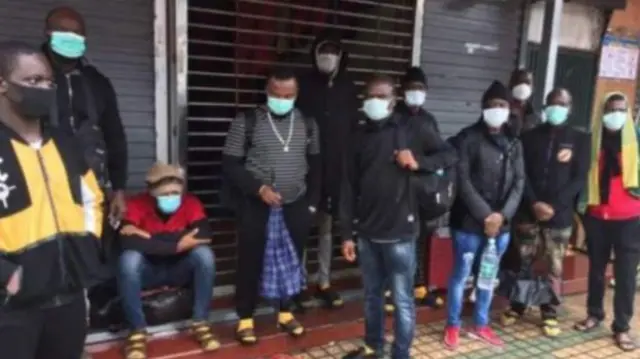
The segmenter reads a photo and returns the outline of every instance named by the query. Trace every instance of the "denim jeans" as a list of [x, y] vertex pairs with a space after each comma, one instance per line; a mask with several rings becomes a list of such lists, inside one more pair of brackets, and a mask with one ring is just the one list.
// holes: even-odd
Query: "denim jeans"
[[369, 239], [360, 238], [358, 242], [359, 260], [364, 288], [365, 336], [365, 344], [377, 352], [378, 356], [382, 357], [384, 344], [385, 314], [383, 309], [384, 303], [384, 292], [388, 284], [391, 290], [395, 307], [394, 316], [394, 341], [391, 354], [393, 359], [408, 359], [411, 346], [414, 335], [416, 316], [413, 294], [415, 267], [416, 267], [415, 248], [415, 238], [403, 239], [394, 243], [385, 243], [373, 242]]
[[134, 330], [141, 330], [147, 326], [142, 308], [141, 291], [148, 289], [152, 289], [164, 286], [182, 286], [192, 283], [194, 291], [193, 319], [199, 321], [208, 319], [209, 308], [212, 296], [215, 274], [215, 258], [212, 250], [206, 246], [199, 246], [175, 259], [168, 257], [166, 261], [154, 262], [150, 261], [143, 253], [133, 250], [126, 250], [120, 255], [118, 273], [118, 287], [122, 300], [123, 310], [127, 321]]
[[[461, 320], [460, 318], [463, 305], [463, 297], [465, 282], [471, 273], [475, 258], [481, 256], [484, 249], [485, 244], [488, 243], [487, 238], [483, 235], [459, 231], [453, 231], [453, 242], [454, 266], [450, 279], [448, 291], [448, 325], [453, 326], [461, 326]], [[489, 322], [489, 312], [493, 295], [493, 291], [483, 290], [476, 288], [476, 299], [474, 309], [474, 324], [477, 326], [486, 326]], [[499, 255], [501, 258], [508, 246], [510, 239], [510, 232], [505, 232], [496, 237], [496, 247]]]

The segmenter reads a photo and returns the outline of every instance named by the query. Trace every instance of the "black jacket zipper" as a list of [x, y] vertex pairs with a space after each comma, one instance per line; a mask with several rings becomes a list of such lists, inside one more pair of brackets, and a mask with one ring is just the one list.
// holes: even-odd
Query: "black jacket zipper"
[[[52, 214], [56, 228], [57, 233], [61, 233], [60, 227], [60, 223], [58, 218], [55, 204], [53, 198], [50, 185], [50, 181], [44, 162], [40, 149], [36, 151], [36, 152], [40, 168], [42, 173], [48, 200], [52, 211]], [[59, 261], [58, 261], [62, 277], [63, 284], [66, 280], [67, 274], [64, 265], [63, 249], [61, 241], [57, 240], [56, 244], [57, 242]], [[54, 303], [58, 305], [60, 299], [56, 296], [54, 299]]]

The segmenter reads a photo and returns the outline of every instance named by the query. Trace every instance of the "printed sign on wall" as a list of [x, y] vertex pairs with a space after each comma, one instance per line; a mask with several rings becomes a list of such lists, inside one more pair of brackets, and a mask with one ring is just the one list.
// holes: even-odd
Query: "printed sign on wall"
[[637, 39], [623, 38], [608, 34], [603, 38], [599, 69], [599, 77], [623, 80], [635, 80], [637, 75], [638, 65], [639, 49]]

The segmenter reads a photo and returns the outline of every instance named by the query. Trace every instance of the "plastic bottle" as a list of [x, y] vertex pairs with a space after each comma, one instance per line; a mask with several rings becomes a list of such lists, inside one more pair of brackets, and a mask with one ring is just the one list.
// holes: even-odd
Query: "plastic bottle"
[[499, 267], [499, 259], [496, 246], [496, 242], [494, 238], [490, 238], [487, 245], [482, 253], [477, 283], [477, 288], [479, 289], [493, 291]]

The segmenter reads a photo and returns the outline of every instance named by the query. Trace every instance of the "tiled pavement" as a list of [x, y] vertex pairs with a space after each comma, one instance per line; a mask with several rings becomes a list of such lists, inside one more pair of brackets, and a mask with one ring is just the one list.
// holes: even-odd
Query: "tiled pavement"
[[[563, 332], [559, 337], [552, 339], [542, 336], [537, 325], [539, 316], [533, 311], [529, 313], [523, 321], [511, 327], [501, 328], [498, 323], [494, 327], [505, 341], [507, 346], [500, 350], [488, 347], [480, 342], [468, 339], [464, 336], [459, 349], [454, 352], [446, 350], [441, 343], [441, 335], [444, 323], [438, 323], [427, 325], [421, 325], [416, 328], [416, 336], [412, 350], [412, 356], [416, 359], [463, 358], [472, 359], [481, 358], [502, 359], [533, 358], [537, 359], [566, 358], [576, 359], [589, 358], [640, 358], [640, 351], [633, 353], [625, 353], [614, 347], [608, 327], [608, 323], [599, 330], [589, 334], [578, 333], [570, 328], [577, 320], [584, 319], [585, 296], [575, 296], [566, 299], [564, 310], [564, 314], [561, 321]], [[311, 349], [301, 353], [294, 353], [293, 358], [316, 359], [341, 358], [345, 353], [356, 348], [360, 343], [358, 338], [352, 340], [333, 343]], [[611, 312], [611, 292], [606, 299], [606, 309]], [[636, 313], [640, 313], [640, 295], [637, 295], [636, 306]], [[637, 316], [633, 323], [636, 328], [640, 327], [640, 320]]]

